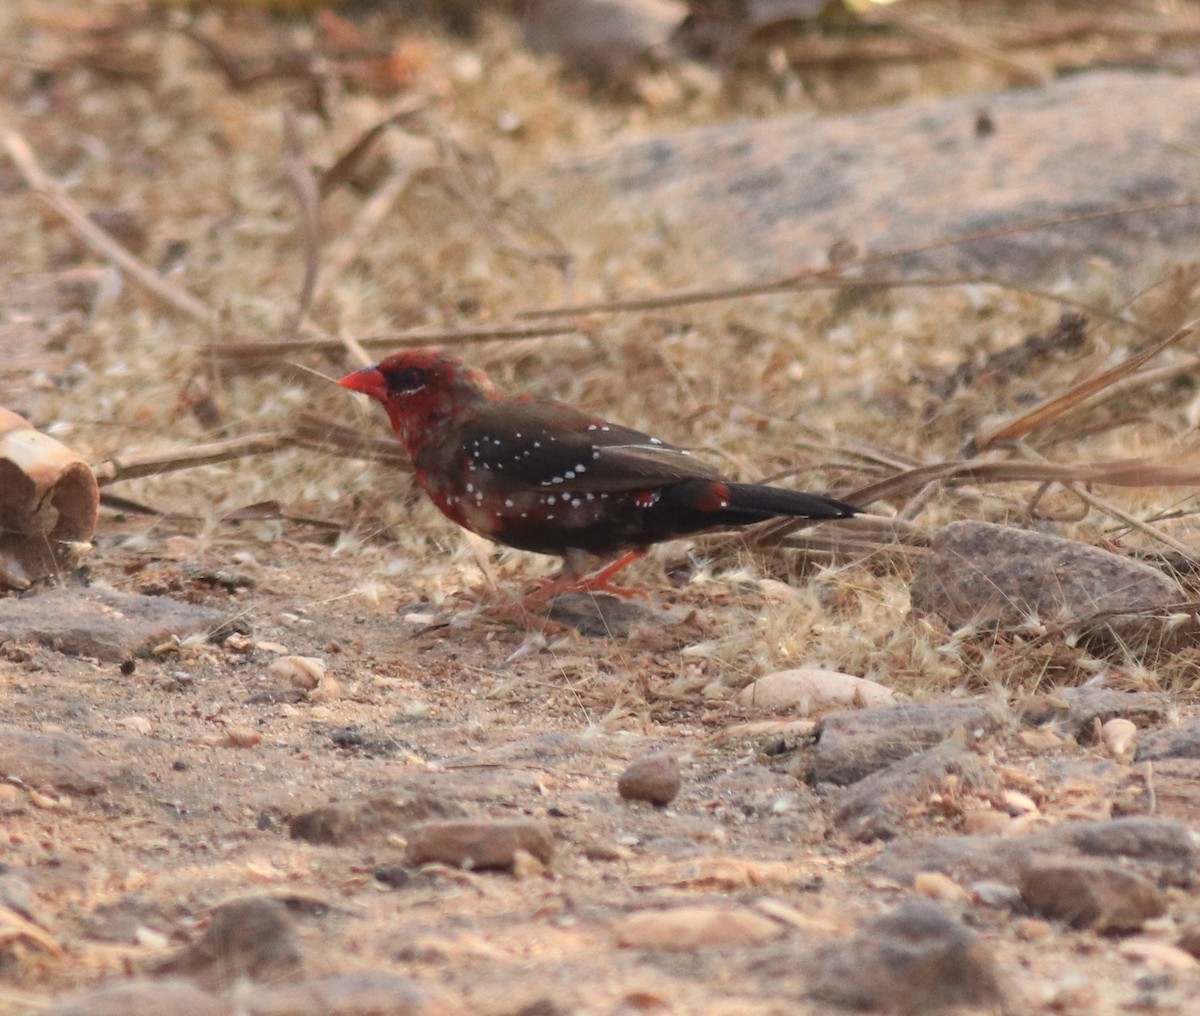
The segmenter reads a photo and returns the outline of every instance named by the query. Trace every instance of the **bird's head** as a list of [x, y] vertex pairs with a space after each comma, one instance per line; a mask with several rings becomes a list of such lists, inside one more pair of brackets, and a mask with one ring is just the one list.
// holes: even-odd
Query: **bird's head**
[[435, 349], [414, 349], [393, 354], [374, 366], [361, 369], [340, 379], [340, 386], [371, 396], [383, 404], [393, 428], [411, 454], [415, 454], [424, 444], [429, 432], [471, 406], [496, 397], [494, 386], [483, 372]]

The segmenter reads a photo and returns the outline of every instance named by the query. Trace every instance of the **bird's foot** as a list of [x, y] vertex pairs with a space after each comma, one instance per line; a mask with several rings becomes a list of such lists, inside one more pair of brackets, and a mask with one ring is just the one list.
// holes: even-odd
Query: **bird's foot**
[[654, 603], [644, 590], [615, 585], [611, 582], [612, 578], [631, 563], [644, 556], [644, 550], [631, 551], [592, 574], [580, 577], [564, 576], [544, 580], [522, 600], [522, 609], [529, 611], [539, 608], [558, 596], [573, 594], [607, 593], [624, 598], [639, 597], [649, 604]]

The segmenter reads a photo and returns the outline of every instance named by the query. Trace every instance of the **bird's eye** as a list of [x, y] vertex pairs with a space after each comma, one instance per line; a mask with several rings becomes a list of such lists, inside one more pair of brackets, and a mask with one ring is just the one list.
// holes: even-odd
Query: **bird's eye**
[[390, 393], [395, 394], [415, 393], [428, 385], [428, 375], [425, 370], [413, 367], [383, 371]]

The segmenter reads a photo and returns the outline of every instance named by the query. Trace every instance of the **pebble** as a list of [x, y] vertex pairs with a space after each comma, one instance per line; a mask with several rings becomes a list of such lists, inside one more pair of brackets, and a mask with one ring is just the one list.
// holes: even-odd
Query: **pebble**
[[1118, 717], [1109, 720], [1100, 727], [1100, 739], [1107, 751], [1119, 761], [1126, 762], [1131, 760], [1136, 747], [1137, 735], [1136, 725], [1127, 719]]
[[415, 865], [436, 862], [471, 869], [513, 869], [518, 851], [524, 851], [546, 865], [553, 856], [553, 838], [546, 824], [532, 820], [481, 820], [477, 821], [436, 821], [421, 824], [410, 830], [407, 855], [408, 863]]
[[968, 835], [1002, 835], [1012, 823], [1012, 818], [1008, 815], [998, 811], [987, 809], [974, 809], [966, 812], [963, 817], [963, 832]]
[[1162, 915], [1166, 909], [1165, 897], [1153, 883], [1143, 876], [1112, 863], [1082, 859], [1033, 859], [1022, 868], [1018, 879], [1022, 900], [1032, 911], [1044, 917], [1062, 921], [1075, 929], [1089, 929], [1099, 933], [1138, 931], [1146, 920]]
[[674, 799], [681, 787], [681, 775], [677, 759], [670, 752], [656, 752], [639, 758], [629, 765], [618, 780], [618, 794], [626, 800], [645, 801], [659, 807], [664, 807]]
[[1138, 936], [1124, 940], [1117, 946], [1118, 954], [1142, 961], [1154, 968], [1169, 970], [1192, 970], [1197, 966], [1198, 960], [1192, 953], [1169, 943], [1147, 937]]
[[273, 661], [268, 668], [268, 674], [289, 683], [294, 687], [306, 690], [314, 690], [326, 675], [326, 664], [320, 659], [315, 657], [295, 656], [283, 656]]
[[890, 704], [895, 696], [893, 690], [879, 683], [849, 674], [817, 667], [804, 667], [775, 672], [760, 678], [738, 692], [735, 702], [745, 707], [763, 711], [793, 710], [804, 716], [833, 707], [874, 707]]
[[971, 902], [971, 895], [954, 881], [947, 876], [939, 872], [921, 872], [914, 877], [913, 888], [917, 893], [928, 898], [950, 903], [959, 903], [963, 904]]
[[760, 944], [782, 935], [785, 930], [781, 924], [771, 919], [749, 911], [717, 906], [684, 906], [675, 909], [637, 913], [615, 922], [613, 929], [618, 944], [638, 949], [669, 951], [687, 951], [712, 947], [732, 948]]

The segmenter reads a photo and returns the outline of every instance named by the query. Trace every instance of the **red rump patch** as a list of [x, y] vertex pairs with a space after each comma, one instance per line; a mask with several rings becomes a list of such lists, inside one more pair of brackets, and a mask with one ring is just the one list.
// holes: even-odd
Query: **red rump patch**
[[653, 507], [660, 499], [661, 495], [659, 491], [643, 491], [636, 494], [633, 500], [637, 508], [647, 509]]
[[707, 485], [703, 493], [696, 499], [694, 506], [697, 510], [707, 512], [716, 512], [729, 506], [730, 493], [727, 484], [720, 482], [713, 482]]

